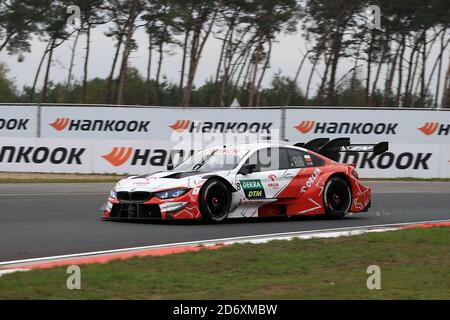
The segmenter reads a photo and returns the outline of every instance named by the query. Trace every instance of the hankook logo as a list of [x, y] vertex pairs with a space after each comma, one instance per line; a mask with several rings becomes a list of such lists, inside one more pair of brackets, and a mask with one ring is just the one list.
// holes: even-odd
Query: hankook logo
[[249, 122], [251, 123], [243, 122], [224, 122], [220, 121], [216, 122], [183, 120], [177, 120], [175, 123], [169, 126], [171, 129], [179, 133], [187, 131], [190, 133], [251, 133], [255, 134], [258, 133], [271, 134], [271, 128], [274, 123], [268, 122]]
[[417, 129], [427, 136], [429, 136], [434, 134], [441, 135], [449, 135], [450, 129], [450, 124], [444, 125], [446, 124], [441, 124], [437, 122], [427, 122], [421, 127]]
[[347, 122], [328, 122], [306, 121], [301, 121], [298, 125], [294, 127], [297, 131], [303, 134], [357, 134], [368, 135], [372, 134], [379, 135], [395, 135], [397, 134], [396, 130], [398, 126], [398, 123], [377, 123]]
[[123, 147], [119, 148], [120, 147], [114, 147], [112, 151], [108, 154], [102, 156], [102, 157], [114, 166], [117, 167], [121, 166], [127, 162], [131, 156], [132, 152], [133, 152], [133, 148], [129, 147], [127, 148]]
[[27, 126], [30, 119], [14, 119], [16, 118], [10, 119], [0, 118], [0, 130], [6, 130], [10, 131], [15, 130], [27, 130], [28, 128]]
[[70, 120], [69, 118], [58, 118], [52, 123], [50, 123], [50, 127], [51, 125], [55, 130], [60, 131], [64, 130], [68, 125]]
[[49, 124], [52, 127], [56, 130], [60, 132], [66, 129], [69, 131], [102, 132], [150, 132], [149, 127], [151, 121], [121, 120], [90, 120], [86, 119], [76, 120], [68, 118], [57, 118], [55, 121]]
[[186, 120], [179, 120], [174, 124], [169, 127], [171, 128], [175, 131], [180, 133], [188, 129], [191, 122], [192, 121]]
[[315, 123], [315, 121], [302, 121], [299, 125], [295, 127], [298, 131], [304, 134], [306, 134], [310, 132], [314, 127]]
[[44, 164], [65, 165], [83, 165], [83, 156], [86, 150], [85, 148], [50, 147], [46, 146], [25, 146], [16, 145], [12, 146], [0, 146], [0, 163]]
[[171, 163], [172, 159], [181, 157], [185, 154], [192, 154], [195, 152], [193, 150], [189, 151], [177, 150], [167, 151], [163, 149], [138, 149], [130, 147], [114, 147], [110, 152], [100, 156], [107, 162], [116, 167], [120, 167], [128, 163], [131, 166], [146, 166], [150, 165], [164, 167], [167, 163]]

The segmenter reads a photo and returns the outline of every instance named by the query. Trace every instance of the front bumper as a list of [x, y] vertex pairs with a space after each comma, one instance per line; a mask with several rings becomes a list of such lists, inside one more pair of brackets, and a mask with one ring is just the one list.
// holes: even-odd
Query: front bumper
[[107, 203], [101, 208], [103, 214], [102, 217], [105, 220], [160, 220], [189, 219], [200, 219], [201, 217], [200, 211], [198, 207], [198, 198], [190, 192], [178, 198], [164, 201], [156, 197], [153, 197], [146, 201], [119, 201], [116, 197], [116, 199], [109, 198]]
[[155, 204], [131, 203], [114, 203], [111, 209], [108, 213], [106, 218], [137, 219], [162, 219], [162, 214], [159, 205]]

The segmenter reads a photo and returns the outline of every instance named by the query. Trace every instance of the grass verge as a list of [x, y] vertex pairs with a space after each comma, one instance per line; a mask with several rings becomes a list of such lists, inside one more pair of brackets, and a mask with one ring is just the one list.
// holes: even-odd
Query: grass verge
[[[274, 241], [267, 244], [241, 244], [219, 249], [157, 257], [136, 258], [104, 264], [81, 266], [81, 290], [66, 290], [66, 268], [58, 268], [6, 275], [0, 278], [0, 299], [450, 299], [450, 228], [443, 228], [411, 229], [394, 232], [364, 234], [360, 236], [325, 239], [282, 241]], [[365, 271], [369, 265], [378, 265], [381, 269], [381, 290], [368, 290], [366, 284], [368, 276]]]

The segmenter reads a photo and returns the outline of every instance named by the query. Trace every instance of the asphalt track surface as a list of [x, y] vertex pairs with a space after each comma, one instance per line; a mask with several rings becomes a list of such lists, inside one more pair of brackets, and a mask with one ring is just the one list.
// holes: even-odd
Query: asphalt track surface
[[183, 223], [163, 222], [137, 223], [109, 222], [100, 220], [99, 209], [105, 201], [112, 184], [0, 184], [0, 262], [41, 257], [162, 244], [243, 236], [361, 226], [377, 225], [450, 219], [450, 183], [438, 182], [429, 183], [421, 182], [367, 182], [373, 189], [373, 205], [368, 213], [351, 215], [341, 220], [329, 220], [318, 217], [309, 217], [290, 219], [240, 219], [221, 224], [207, 224], [196, 222]]

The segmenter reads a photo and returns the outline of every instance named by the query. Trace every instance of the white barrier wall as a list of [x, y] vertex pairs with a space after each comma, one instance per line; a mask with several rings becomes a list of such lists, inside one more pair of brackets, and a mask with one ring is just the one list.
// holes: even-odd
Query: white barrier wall
[[289, 109], [287, 113], [286, 130], [287, 137], [292, 143], [307, 141], [324, 136], [332, 138], [343, 137], [350, 137], [353, 143], [375, 143], [387, 140], [390, 144], [390, 151], [378, 157], [373, 157], [369, 154], [341, 154], [341, 161], [348, 163], [356, 163], [362, 177], [378, 178], [414, 177], [421, 178], [437, 178], [450, 177], [450, 112], [446, 111], [401, 110], [321, 109]]
[[[175, 164], [179, 158], [179, 153], [176, 143], [160, 140], [136, 140], [72, 139], [30, 138], [1, 138], [0, 157], [0, 171], [13, 172], [43, 172], [66, 173], [98, 173], [141, 174], [165, 170], [171, 156]], [[389, 152], [375, 158], [369, 153], [350, 153], [341, 157], [341, 161], [357, 164], [361, 177], [372, 178], [414, 177], [421, 178], [450, 178], [450, 144], [445, 145], [429, 144], [392, 144]]]
[[257, 133], [271, 137], [272, 130], [280, 128], [280, 115], [278, 110], [241, 110], [219, 109], [189, 109], [167, 108], [163, 109], [149, 108], [111, 108], [101, 107], [97, 108], [87, 107], [42, 107], [42, 122], [41, 131], [42, 137], [55, 138], [84, 138], [129, 139], [139, 140], [140, 139], [169, 140], [174, 132], [180, 133], [184, 132], [199, 133]]
[[29, 106], [0, 106], [0, 137], [36, 137], [37, 133], [37, 111], [38, 111], [37, 107]]
[[164, 170], [171, 154], [172, 145], [165, 141], [150, 140], [146, 141], [142, 140], [125, 140], [75, 139], [29, 138], [2, 138], [0, 152], [0, 171], [19, 172], [43, 172], [66, 173], [112, 173], [125, 174], [129, 173], [138, 174]]
[[287, 109], [286, 132], [288, 140], [297, 141], [310, 140], [316, 138], [326, 136], [331, 138], [336, 137], [349, 137], [355, 142], [376, 142], [384, 140], [394, 143], [450, 144], [450, 111], [395, 110], [327, 109]]
[[[90, 107], [42, 107], [39, 114], [37, 107], [24, 107], [0, 106], [0, 127], [4, 119], [6, 130], [0, 129], [0, 171], [21, 172], [94, 173], [123, 173], [138, 174], [164, 170], [171, 157], [176, 159], [179, 149], [199, 149], [213, 141], [215, 136], [239, 137], [251, 135], [278, 140], [281, 112], [275, 109], [266, 110], [256, 109], [205, 109]], [[375, 157], [369, 153], [350, 153], [341, 155], [341, 161], [357, 165], [361, 177], [376, 178], [416, 177], [421, 178], [450, 178], [450, 112], [446, 111], [331, 109], [288, 109], [286, 113], [286, 134], [291, 143], [304, 142], [320, 137], [350, 137], [353, 143], [374, 143], [389, 140], [391, 150], [383, 155]], [[176, 143], [180, 137], [196, 137], [200, 144], [181, 147]], [[42, 137], [36, 138], [38, 131]]]

